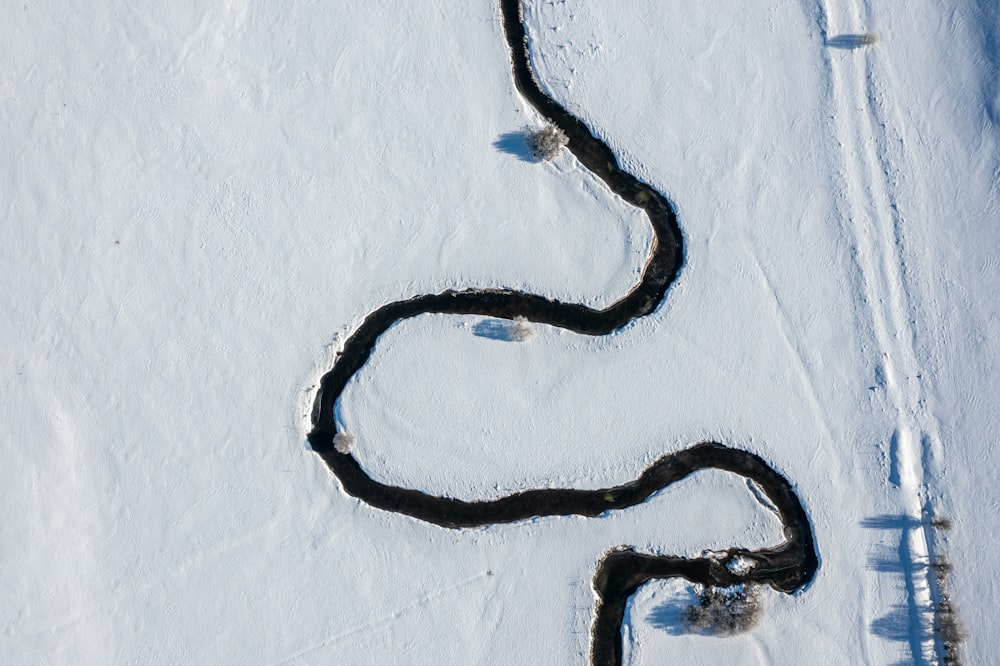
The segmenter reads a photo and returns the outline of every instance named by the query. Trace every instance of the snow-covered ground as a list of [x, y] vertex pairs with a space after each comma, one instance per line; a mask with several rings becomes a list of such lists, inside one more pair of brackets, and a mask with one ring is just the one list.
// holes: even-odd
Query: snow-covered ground
[[[738, 477], [701, 472], [635, 508], [597, 519], [553, 518], [454, 532], [372, 509], [346, 496], [304, 439], [313, 386], [345, 335], [381, 303], [455, 286], [504, 286], [602, 306], [626, 291], [641, 271], [651, 237], [642, 220], [566, 154], [550, 165], [527, 162], [511, 135], [538, 121], [513, 91], [496, 5], [437, 0], [429, 3], [176, 3], [44, 2], [10, 7], [0, 25], [0, 190], [4, 399], [0, 412], [0, 660], [4, 663], [581, 663], [588, 652], [594, 563], [612, 546], [686, 555], [734, 545], [760, 547], [780, 541], [780, 526]], [[967, 663], [986, 663], [1000, 646], [991, 621], [995, 582], [1000, 371], [1000, 8], [989, 0], [909, 3], [729, 1], [716, 3], [529, 1], [527, 19], [535, 64], [546, 90], [596, 129], [630, 169], [674, 200], [687, 242], [687, 264], [659, 311], [609, 337], [587, 338], [543, 326], [524, 344], [498, 340], [480, 318], [423, 316], [393, 327], [344, 396], [340, 418], [357, 437], [356, 455], [379, 479], [471, 499], [533, 486], [597, 487], [630, 479], [656, 456], [705, 438], [757, 451], [794, 483], [813, 521], [822, 565], [814, 584], [793, 598], [768, 592], [762, 622], [748, 634], [725, 639], [679, 634], [671, 623], [688, 591], [679, 581], [647, 585], [628, 609], [626, 656], [634, 663], [937, 663], [926, 628], [934, 596], [926, 556], [946, 553], [954, 566], [949, 586], [967, 633]], [[837, 36], [879, 32], [872, 48], [844, 49]], [[954, 523], [946, 534], [925, 526], [928, 506]]]

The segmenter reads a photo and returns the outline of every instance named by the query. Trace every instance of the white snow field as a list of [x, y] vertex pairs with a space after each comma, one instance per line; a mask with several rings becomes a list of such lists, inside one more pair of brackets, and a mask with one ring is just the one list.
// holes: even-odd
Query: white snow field
[[[594, 565], [615, 545], [687, 556], [731, 546], [762, 547], [781, 541], [780, 524], [737, 476], [701, 471], [637, 507], [593, 519], [558, 517], [477, 529], [448, 530], [368, 507], [346, 495], [305, 440], [315, 381], [331, 364], [338, 343], [380, 304], [449, 287], [509, 287], [599, 306], [613, 302], [637, 280], [652, 239], [644, 219], [565, 153], [553, 162], [530, 162], [516, 135], [540, 122], [514, 91], [496, 3], [462, 0], [405, 3], [63, 2], [11, 3], [0, 26], [0, 194], [3, 342], [0, 346], [0, 662], [7, 664], [580, 664], [588, 659]], [[657, 312], [608, 337], [588, 338], [541, 325], [524, 343], [496, 339], [497, 322], [474, 317], [420, 316], [390, 329], [344, 395], [338, 418], [356, 438], [355, 455], [376, 479], [462, 498], [489, 498], [530, 487], [599, 487], [630, 480], [659, 455], [708, 438], [759, 453], [794, 484], [814, 524], [821, 565], [814, 583], [794, 596], [765, 591], [762, 622], [748, 633], [726, 638], [686, 634], [676, 621], [692, 590], [681, 580], [647, 584], [632, 600], [624, 629], [627, 664], [942, 664], [945, 649], [930, 630], [938, 596], [928, 559], [945, 555], [954, 567], [947, 586], [968, 637], [959, 649], [963, 663], [989, 663], [1000, 650], [995, 621], [1000, 452], [1000, 5], [992, 1], [728, 0], [713, 3], [528, 0], [526, 22], [542, 87], [595, 129], [630, 170], [674, 201], [687, 244], [684, 271]], [[880, 34], [874, 46], [852, 48], [868, 31]], [[951, 518], [948, 531], [930, 527], [931, 515]]]

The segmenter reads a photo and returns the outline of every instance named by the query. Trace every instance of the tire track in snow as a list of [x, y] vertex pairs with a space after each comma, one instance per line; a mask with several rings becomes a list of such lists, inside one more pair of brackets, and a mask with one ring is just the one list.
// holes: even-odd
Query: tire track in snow
[[[907, 597], [911, 654], [915, 664], [940, 662], [943, 652], [933, 633], [935, 595], [931, 572], [931, 527], [925, 514], [929, 503], [927, 486], [928, 458], [940, 452], [938, 424], [928, 410], [922, 386], [905, 264], [904, 222], [896, 196], [900, 175], [895, 163], [901, 161], [899, 153], [906, 140], [906, 127], [886, 91], [892, 88], [891, 74], [882, 65], [881, 51], [877, 48], [836, 52], [828, 49], [834, 126], [841, 149], [842, 182], [838, 190], [838, 203], [853, 238], [864, 301], [881, 357], [875, 374], [880, 377], [887, 411], [893, 423], [891, 436], [886, 439], [891, 466], [889, 482], [899, 489], [904, 541], [900, 548]], [[828, 41], [830, 24], [854, 27], [871, 21], [871, 7], [850, 2], [835, 6], [821, 3], [821, 28]]]

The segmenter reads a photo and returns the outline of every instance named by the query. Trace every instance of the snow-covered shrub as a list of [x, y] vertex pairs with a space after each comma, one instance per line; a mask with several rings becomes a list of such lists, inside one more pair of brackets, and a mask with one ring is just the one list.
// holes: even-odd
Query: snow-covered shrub
[[726, 636], [744, 632], [750, 629], [757, 623], [761, 607], [755, 588], [746, 584], [725, 588], [705, 587], [699, 595], [699, 603], [688, 607], [684, 615], [684, 622], [688, 631], [705, 635]]
[[531, 338], [534, 334], [534, 329], [531, 323], [524, 316], [517, 316], [512, 321], [508, 330], [509, 339], [512, 341], [525, 341]]
[[568, 145], [568, 139], [562, 131], [557, 126], [550, 124], [540, 130], [529, 134], [529, 144], [533, 154], [537, 157], [547, 160], [551, 160], [558, 156], [566, 145]]
[[333, 441], [334, 449], [339, 453], [345, 455], [351, 453], [356, 443], [356, 439], [354, 435], [347, 433], [339, 432], [334, 435]]
[[725, 565], [728, 570], [733, 573], [740, 576], [747, 574], [754, 569], [756, 565], [756, 561], [744, 556], [738, 555], [731, 558]]

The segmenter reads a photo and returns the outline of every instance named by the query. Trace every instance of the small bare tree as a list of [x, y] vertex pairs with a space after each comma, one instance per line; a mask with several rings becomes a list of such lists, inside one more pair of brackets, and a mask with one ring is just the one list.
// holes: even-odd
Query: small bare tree
[[739, 585], [726, 588], [705, 587], [699, 595], [699, 603], [688, 607], [684, 615], [684, 623], [690, 632], [708, 635], [727, 636], [744, 632], [755, 626], [759, 618], [761, 606], [755, 587], [747, 585]]
[[528, 137], [530, 147], [534, 156], [549, 161], [557, 157], [568, 144], [568, 139], [561, 129], [554, 124], [550, 124], [545, 127], [537, 131], [530, 133]]
[[518, 316], [513, 319], [508, 331], [508, 336], [511, 341], [525, 341], [531, 338], [534, 334], [534, 329], [530, 321], [524, 316]]
[[356, 437], [351, 434], [343, 432], [339, 432], [334, 435], [333, 441], [334, 449], [341, 454], [346, 455], [352, 452], [356, 443]]
[[932, 560], [930, 567], [937, 584], [938, 601], [934, 608], [933, 617], [933, 627], [934, 631], [943, 651], [943, 663], [947, 666], [961, 666], [960, 647], [965, 638], [965, 631], [960, 621], [949, 592], [948, 579], [952, 570], [952, 566], [946, 555], [940, 555]]
[[935, 516], [931, 521], [931, 525], [936, 529], [946, 531], [951, 529], [953, 525], [951, 519], [946, 516]]

